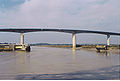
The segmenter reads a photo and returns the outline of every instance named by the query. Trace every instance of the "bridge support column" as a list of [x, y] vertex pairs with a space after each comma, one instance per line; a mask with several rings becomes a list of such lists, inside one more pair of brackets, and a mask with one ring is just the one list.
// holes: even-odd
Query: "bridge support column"
[[107, 45], [110, 45], [110, 35], [107, 35]]
[[24, 45], [24, 33], [21, 33], [21, 45]]
[[76, 51], [76, 34], [74, 33], [72, 34], [73, 42], [73, 51]]

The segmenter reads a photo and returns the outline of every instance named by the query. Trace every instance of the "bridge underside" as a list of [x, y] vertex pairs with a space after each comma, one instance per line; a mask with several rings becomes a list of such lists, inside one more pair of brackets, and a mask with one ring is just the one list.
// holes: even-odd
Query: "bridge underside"
[[81, 33], [91, 33], [100, 34], [107, 35], [107, 45], [110, 45], [110, 35], [116, 35], [120, 36], [120, 33], [108, 32], [101, 31], [97, 31], [83, 30], [76, 30], [62, 29], [0, 29], [0, 32], [10, 32], [21, 33], [21, 45], [24, 45], [24, 33], [34, 32], [47, 31], [58, 32], [71, 33], [72, 34], [73, 42], [73, 51], [77, 50], [76, 49], [76, 34]]

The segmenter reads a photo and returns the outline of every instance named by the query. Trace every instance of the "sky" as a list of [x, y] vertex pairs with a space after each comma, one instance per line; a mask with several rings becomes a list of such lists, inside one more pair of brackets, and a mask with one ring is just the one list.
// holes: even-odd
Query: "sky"
[[[67, 29], [92, 30], [96, 30], [114, 32], [120, 32], [120, 4], [119, 6], [120, 0], [0, 0], [0, 26], [1, 30], [3, 28], [62, 28]], [[47, 33], [43, 33], [39, 32], [41, 33], [32, 33], [26, 34], [26, 42], [29, 43], [41, 42], [60, 43], [70, 43], [72, 42], [71, 37], [71, 35], [62, 33], [56, 33], [50, 32], [52, 33], [45, 32]], [[77, 38], [78, 43], [106, 43], [106, 36], [91, 34], [80, 34], [82, 35], [77, 35], [78, 39]], [[18, 42], [20, 38], [19, 34], [9, 33], [0, 33], [0, 42]], [[111, 41], [113, 43], [118, 43], [119, 41], [119, 37], [113, 36]]]

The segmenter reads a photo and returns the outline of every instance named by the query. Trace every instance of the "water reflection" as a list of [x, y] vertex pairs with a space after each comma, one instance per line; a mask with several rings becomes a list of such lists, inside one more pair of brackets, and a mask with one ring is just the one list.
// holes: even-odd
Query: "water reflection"
[[111, 52], [109, 51], [104, 51], [100, 52], [97, 52], [99, 57], [100, 56], [102, 55], [103, 56], [111, 56]]
[[8, 74], [21, 73], [25, 73], [27, 71], [27, 67], [29, 70], [30, 64], [30, 53], [22, 51], [17, 51], [13, 52], [0, 52], [0, 73]]
[[115, 55], [119, 55], [120, 53], [120, 49], [112, 49], [114, 50], [110, 50], [100, 51], [101, 52], [97, 51], [98, 56], [99, 55], [108, 56], [110, 57], [113, 53]]
[[20, 51], [16, 53], [19, 54], [19, 55], [15, 57], [16, 59], [16, 63], [15, 61], [16, 65], [16, 68], [19, 73], [24, 73], [28, 70], [26, 69], [29, 69], [30, 65], [30, 53], [28, 52], [20, 52]]
[[74, 54], [76, 54], [76, 50], [75, 50], [71, 52]]
[[74, 61], [77, 57], [76, 51], [72, 51], [72, 57]]

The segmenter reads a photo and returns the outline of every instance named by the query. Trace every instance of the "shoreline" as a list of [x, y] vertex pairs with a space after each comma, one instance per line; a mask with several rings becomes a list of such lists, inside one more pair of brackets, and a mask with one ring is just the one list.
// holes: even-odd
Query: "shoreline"
[[[51, 45], [53, 44], [49, 45], [30, 45], [32, 46], [36, 46], [45, 47], [49, 47], [62, 48], [72, 48], [72, 45], [59, 45], [61, 44], [57, 45]], [[101, 46], [102, 47], [106, 45], [76, 45], [76, 48], [80, 49], [81, 48], [88, 48], [88, 49], [92, 48], [96, 48], [97, 46]], [[110, 49], [120, 49], [120, 45], [111, 45], [107, 47]]]
[[[19, 45], [9, 44], [3, 44], [5, 45], [0, 44], [0, 51], [12, 51], [19, 50], [24, 51], [22, 50], [27, 51], [26, 48], [26, 46], [27, 46], [27, 48], [29, 46], [29, 49], [30, 51], [30, 46], [36, 46], [43, 47], [47, 47], [60, 48], [73, 48], [72, 44], [34, 44], [26, 45], [25, 44], [23, 48], [23, 45]], [[81, 44], [76, 44], [76, 50], [85, 49], [92, 49], [100, 51], [101, 50], [101, 51], [105, 51], [109, 50], [116, 49], [120, 50], [120, 45], [111, 45], [107, 46], [104, 44], [97, 44], [99, 45], [96, 44], [92, 45], [94, 44], [89, 45], [91, 44], [85, 44], [79, 45]], [[100, 50], [98, 50], [99, 48]]]

